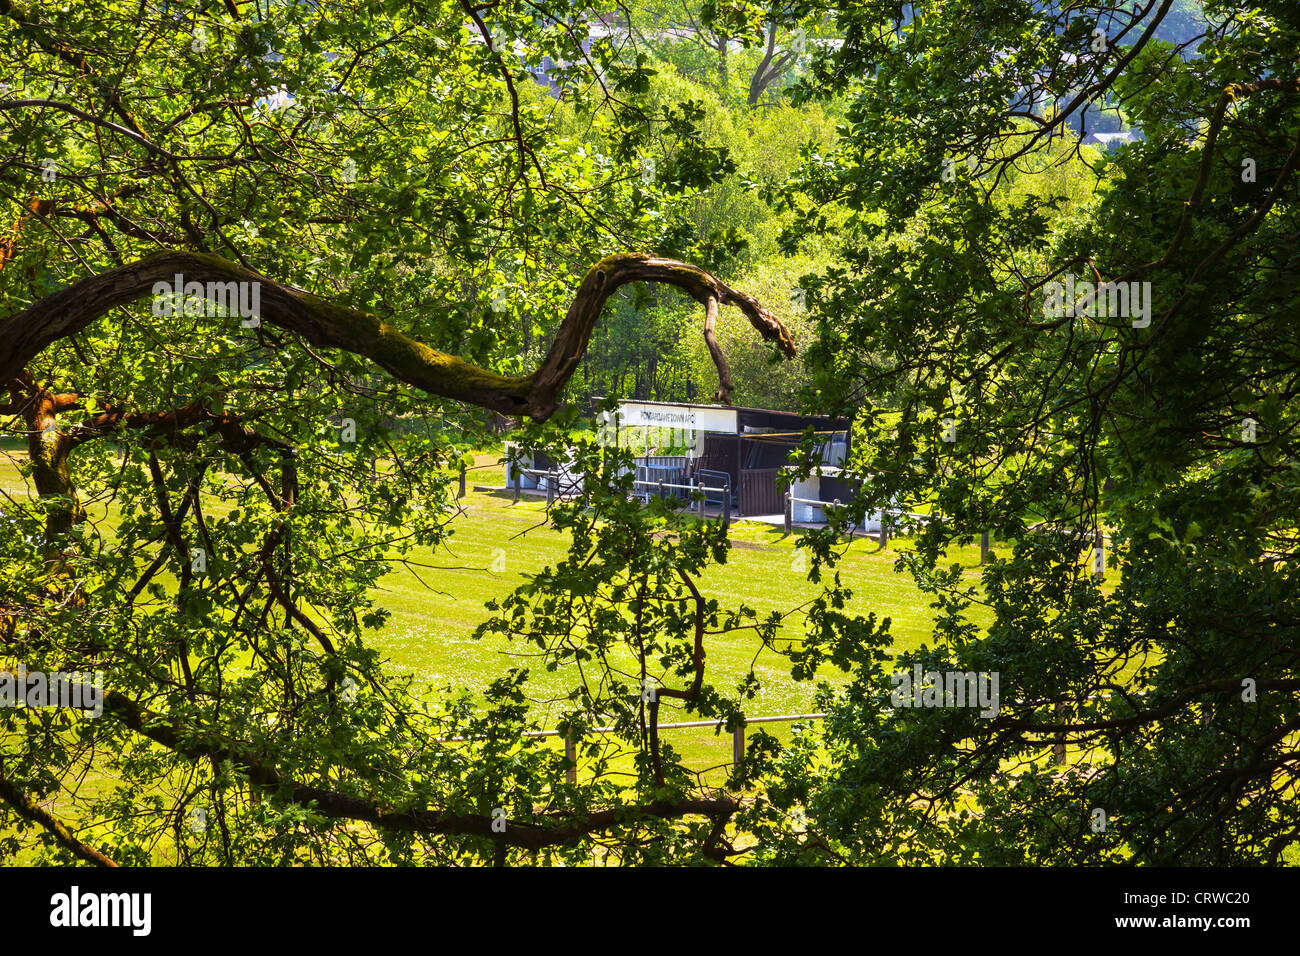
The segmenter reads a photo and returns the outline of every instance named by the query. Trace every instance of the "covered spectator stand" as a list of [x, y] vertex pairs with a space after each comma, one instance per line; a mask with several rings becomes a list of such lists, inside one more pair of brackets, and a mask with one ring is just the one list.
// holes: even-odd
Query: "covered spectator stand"
[[[845, 419], [745, 407], [624, 400], [619, 403], [618, 423], [620, 428], [646, 428], [646, 453], [637, 459], [637, 489], [647, 496], [657, 493], [661, 481], [667, 494], [686, 497], [693, 486], [728, 488], [731, 508], [740, 516], [780, 516], [784, 511], [784, 488], [778, 486], [778, 477], [810, 425], [822, 446], [821, 461], [828, 465], [842, 465], [848, 454], [850, 422]], [[651, 429], [670, 429], [669, 446], [685, 454], [651, 455]]]

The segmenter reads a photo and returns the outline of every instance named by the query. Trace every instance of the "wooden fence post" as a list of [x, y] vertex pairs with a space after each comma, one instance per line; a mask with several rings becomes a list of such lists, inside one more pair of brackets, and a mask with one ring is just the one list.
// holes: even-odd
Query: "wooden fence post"
[[739, 765], [743, 762], [746, 747], [745, 740], [745, 725], [742, 718], [742, 722], [737, 725], [733, 732], [733, 764]]
[[981, 538], [981, 542], [980, 546], [981, 550], [980, 565], [983, 566], [988, 562], [990, 549], [990, 535], [988, 531], [983, 531]]
[[567, 782], [572, 785], [576, 785], [577, 781], [576, 746], [572, 738], [567, 735], [564, 740], [565, 750], [565, 758], [569, 765], [566, 774]]
[[880, 549], [884, 549], [888, 543], [889, 537], [886, 522], [886, 512], [882, 509], [880, 516], [879, 545]]
[[466, 476], [467, 468], [463, 461], [460, 463], [459, 476], [459, 492], [458, 497], [463, 498], [466, 494]]
[[[1053, 749], [1055, 762], [1058, 766], [1066, 764], [1066, 752], [1065, 735], [1063, 731], [1057, 733]], [[1056, 722], [1061, 723], [1064, 719], [1064, 703], [1058, 702], [1055, 706], [1054, 711], [1054, 715]]]
[[518, 466], [516, 465], [512, 467], [512, 479], [514, 494], [514, 503], [519, 503], [521, 491], [520, 476]]
[[784, 530], [786, 534], [792, 533], [793, 527], [793, 496], [791, 492], [787, 491], [784, 496], [785, 501], [784, 506]]

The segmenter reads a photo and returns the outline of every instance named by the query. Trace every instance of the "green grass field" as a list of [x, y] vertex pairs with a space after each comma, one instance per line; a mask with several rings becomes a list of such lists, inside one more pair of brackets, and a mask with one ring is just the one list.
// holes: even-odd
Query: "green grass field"
[[[516, 504], [508, 493], [472, 489], [504, 485], [504, 475], [497, 451], [478, 454], [461, 514], [453, 521], [454, 535], [439, 549], [420, 548], [411, 558], [413, 567], [399, 565], [383, 581], [379, 602], [393, 614], [387, 625], [366, 638], [386, 658], [392, 671], [410, 674], [434, 692], [448, 684], [477, 691], [511, 667], [529, 666], [526, 648], [494, 636], [477, 642], [470, 637], [475, 627], [489, 616], [485, 602], [508, 593], [530, 575], [564, 558], [567, 538], [545, 525], [545, 501], [526, 497]], [[701, 590], [727, 607], [744, 601], [760, 612], [792, 609], [818, 592], [797, 568], [794, 535], [761, 523], [738, 521], [731, 526], [733, 547], [726, 564], [712, 568], [701, 582]], [[898, 650], [923, 644], [930, 632], [929, 603], [906, 575], [893, 570], [897, 548], [907, 548], [907, 539], [894, 539], [883, 552], [873, 538], [859, 538], [850, 545], [841, 573], [854, 592], [853, 610], [890, 619]], [[791, 680], [787, 661], [761, 645], [751, 631], [711, 638], [707, 646], [707, 678], [723, 689], [731, 687], [753, 667], [763, 689], [747, 709], [751, 716], [807, 712], [815, 688]], [[730, 762], [731, 737], [708, 729], [668, 730], [664, 735], [697, 772]], [[534, 667], [529, 674], [534, 697], [560, 697], [573, 685], [573, 674]], [[0, 448], [0, 489], [18, 498], [30, 492], [18, 470], [22, 451]], [[978, 549], [972, 548], [956, 557], [970, 569], [978, 564]], [[560, 708], [538, 712], [537, 719], [548, 727]], [[787, 724], [768, 724], [763, 729], [780, 737], [788, 733]], [[96, 512], [110, 529], [115, 524], [112, 510]], [[664, 708], [661, 719], [666, 722], [687, 716]], [[835, 681], [837, 672], [818, 675]]]
[[[507, 493], [469, 492], [464, 503], [466, 514], [457, 519], [451, 542], [437, 553], [421, 555], [422, 562], [452, 566], [444, 570], [397, 571], [386, 579], [383, 605], [394, 613], [389, 626], [373, 638], [395, 667], [433, 685], [480, 687], [511, 666], [527, 665], [519, 646], [497, 638], [474, 641], [469, 635], [488, 615], [484, 602], [505, 594], [541, 568], [564, 558], [567, 538], [544, 526], [545, 501], [524, 497], [517, 505]], [[726, 564], [712, 568], [701, 583], [701, 592], [726, 606], [744, 601], [762, 612], [795, 608], [818, 592], [796, 568], [795, 535], [786, 536], [779, 527], [737, 520], [732, 527], [733, 547]], [[859, 538], [850, 545], [842, 568], [843, 578], [854, 590], [853, 610], [890, 618], [898, 649], [910, 649], [924, 643], [931, 632], [928, 602], [907, 576], [893, 570], [897, 547], [907, 547], [907, 539], [895, 539], [883, 553], [874, 539]], [[814, 687], [791, 680], [788, 661], [766, 648], [749, 632], [710, 639], [707, 648], [708, 678], [721, 688], [732, 687], [752, 666], [763, 687], [748, 709], [752, 716], [808, 712]], [[665, 732], [696, 770], [730, 761], [730, 736], [692, 729]], [[572, 674], [536, 669], [529, 681], [541, 696], [559, 695], [571, 686]], [[494, 456], [482, 455], [472, 483], [493, 487], [505, 483], [500, 467], [492, 467]], [[977, 547], [958, 557], [968, 568], [978, 565]], [[789, 729], [783, 724], [765, 725], [764, 730], [782, 737]], [[504, 555], [504, 570], [494, 574], [491, 566]], [[836, 671], [820, 675], [835, 680]]]
[[[439, 549], [421, 548], [411, 556], [413, 567], [398, 565], [383, 581], [379, 602], [393, 613], [388, 625], [367, 635], [368, 644], [380, 650], [391, 671], [411, 674], [434, 694], [447, 684], [477, 692], [508, 668], [532, 664], [521, 646], [500, 638], [470, 639], [474, 628], [489, 616], [484, 603], [506, 594], [532, 574], [563, 559], [568, 539], [545, 524], [545, 500], [526, 496], [516, 504], [509, 493], [492, 490], [505, 484], [498, 452], [479, 453], [452, 537]], [[731, 528], [732, 549], [725, 564], [711, 568], [700, 584], [702, 591], [726, 607], [745, 601], [760, 613], [797, 607], [818, 591], [796, 567], [795, 542], [800, 532], [786, 536], [779, 527], [738, 520]], [[909, 547], [908, 538], [893, 539], [883, 552], [873, 538], [857, 538], [849, 547], [840, 572], [855, 594], [849, 610], [891, 619], [895, 653], [922, 645], [931, 635], [930, 603], [906, 575], [893, 569], [898, 550]], [[762, 647], [750, 631], [712, 637], [707, 646], [708, 679], [724, 689], [735, 684], [752, 667], [762, 683], [762, 693], [746, 708], [750, 716], [808, 712], [814, 687], [792, 680], [785, 659]], [[706, 782], [720, 785], [731, 759], [731, 735], [707, 729], [667, 730], [661, 735]], [[0, 446], [0, 490], [19, 499], [31, 493], [19, 471], [23, 450]], [[572, 686], [574, 674], [534, 667], [529, 680], [534, 698], [560, 697]], [[952, 556], [975, 575], [979, 549], [970, 547]], [[116, 526], [114, 509], [101, 506], [91, 512], [107, 531]], [[762, 730], [784, 739], [790, 734], [789, 724], [764, 724]], [[540, 724], [551, 726], [559, 706], [536, 713]], [[170, 848], [158, 847], [158, 863], [169, 863]], [[688, 716], [665, 709], [661, 718], [666, 722]], [[818, 676], [834, 681], [844, 677], [832, 671]], [[113, 785], [105, 779], [90, 782], [92, 787]], [[622, 759], [614, 764], [615, 772], [628, 769]], [[553, 738], [545, 746], [560, 747]]]

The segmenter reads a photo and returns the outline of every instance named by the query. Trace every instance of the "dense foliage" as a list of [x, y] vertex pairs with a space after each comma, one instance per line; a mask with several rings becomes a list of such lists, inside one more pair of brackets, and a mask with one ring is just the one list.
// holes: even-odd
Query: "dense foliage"
[[[0, 0], [0, 366], [11, 372], [3, 430], [25, 459], [26, 490], [0, 503], [0, 656], [7, 666], [108, 674], [104, 716], [0, 707], [0, 834], [5, 852], [123, 863], [455, 862], [1274, 863], [1295, 857], [1300, 680], [1296, 436], [1300, 12], [1289, 1], [1064, 5], [1016, 0], [581, 4], [565, 0], [175, 3], [92, 0], [57, 8]], [[826, 529], [802, 536], [817, 597], [775, 615], [700, 595], [699, 577], [730, 554], [727, 528], [629, 495], [628, 449], [612, 448], [585, 413], [597, 396], [710, 400], [718, 375], [699, 334], [703, 310], [722, 302], [718, 331], [740, 403], [852, 416], [861, 498]], [[524, 733], [552, 726], [522, 666], [486, 687], [426, 689], [383, 668], [383, 576], [454, 531], [456, 479], [469, 450], [554, 359], [570, 406], [515, 434], [525, 444], [574, 446], [586, 492], [548, 510], [571, 544], [566, 559], [497, 601], [478, 635], [516, 641], [570, 682], [558, 728], [576, 741], [585, 772], [569, 783], [563, 753]], [[759, 731], [722, 791], [701, 785], [658, 731], [662, 711], [735, 725], [759, 687], [754, 674], [729, 687], [708, 667], [708, 641], [742, 632], [788, 659], [791, 680], [820, 685], [827, 720], [783, 744]], [[933, 636], [919, 652], [897, 653], [888, 620], [857, 604], [837, 570], [845, 525], [882, 508], [927, 515], [896, 564], [934, 598]], [[225, 276], [265, 276], [266, 322], [221, 308], [166, 314], [130, 281], [164, 251]], [[913, 668], [998, 673], [999, 710], [889, 707], [892, 672]], [[1126, 309], [1097, 314], [1083, 283], [1124, 283]], [[90, 318], [32, 348], [55, 303]], [[995, 557], [974, 573], [952, 555], [989, 531]], [[1079, 139], [1100, 129], [1141, 131], [1113, 150]], [[633, 252], [632, 281], [593, 299]], [[600, 321], [575, 334], [592, 300]]]

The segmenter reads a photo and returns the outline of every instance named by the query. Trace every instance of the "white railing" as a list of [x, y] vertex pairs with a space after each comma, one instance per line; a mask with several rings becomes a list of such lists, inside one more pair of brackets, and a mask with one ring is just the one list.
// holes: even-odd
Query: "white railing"
[[[733, 731], [733, 763], [738, 764], [743, 760], [745, 749], [745, 728], [752, 724], [823, 719], [827, 713], [808, 713], [810, 714], [778, 715], [743, 718]], [[566, 779], [573, 785], [577, 780], [577, 766], [576, 745], [573, 739], [557, 729], [526, 731], [520, 736], [530, 738], [564, 737], [566, 759], [569, 763]], [[708, 727], [719, 728], [726, 723], [722, 718], [712, 720], [674, 722], [657, 724], [655, 730], [692, 729]], [[456, 737], [440, 739], [439, 743], [464, 742], [471, 739], [484, 739], [486, 735], [474, 735], [470, 737]], [[614, 732], [617, 728], [613, 726], [601, 726], [587, 729], [587, 733], [606, 734]]]
[[[741, 764], [746, 750], [745, 729], [750, 725], [781, 722], [788, 723], [825, 719], [829, 714], [823, 712], [813, 713], [743, 717], [733, 730], [733, 764]], [[577, 765], [576, 744], [572, 737], [557, 729], [522, 732], [521, 736], [527, 738], [564, 737], [565, 757], [569, 764], [566, 775], [569, 783], [574, 784], [577, 779]], [[722, 728], [726, 720], [719, 718], [711, 720], [673, 722], [657, 724], [656, 731], [681, 729]], [[1010, 702], [1013, 707], [1053, 705], [1055, 719], [1059, 721], [1063, 718], [1064, 705], [1071, 701], [1050, 699], [1029, 699]], [[1055, 762], [1060, 765], [1065, 763], [1065, 733], [1055, 735], [1053, 749]], [[612, 725], [588, 728], [586, 734], [610, 734], [618, 729]], [[486, 735], [474, 735], [470, 737], [456, 737], [440, 739], [439, 743], [463, 742], [473, 739], [485, 739]], [[1088, 695], [1075, 703], [1102, 699], [1109, 700], [1118, 695], [1110, 693]], [[1127, 695], [1133, 697], [1145, 696], [1142, 691]], [[883, 707], [889, 697], [878, 698]]]

